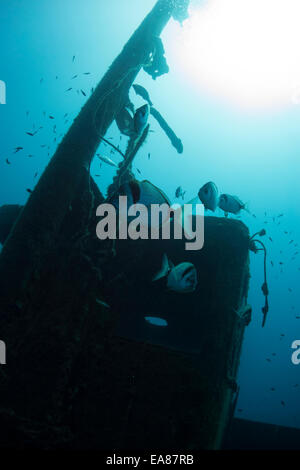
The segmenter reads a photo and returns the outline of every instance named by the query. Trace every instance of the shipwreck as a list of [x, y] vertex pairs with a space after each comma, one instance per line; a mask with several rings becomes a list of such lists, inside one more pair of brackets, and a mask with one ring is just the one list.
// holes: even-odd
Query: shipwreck
[[[96, 150], [114, 120], [120, 121], [120, 113], [125, 107], [130, 108], [129, 91], [142, 68], [155, 79], [168, 70], [160, 35], [172, 16], [181, 22], [187, 15], [188, 0], [159, 0], [134, 33], [81, 110], [53, 156], [25, 206], [1, 206], [0, 211], [0, 239], [4, 244], [0, 257], [0, 335], [6, 346], [6, 365], [0, 367], [0, 448], [83, 449], [217, 449], [221, 447], [226, 428], [232, 416], [238, 389], [236, 379], [244, 330], [250, 319], [247, 304], [250, 238], [247, 227], [239, 220], [205, 217], [205, 245], [200, 251], [185, 251], [183, 240], [117, 240], [114, 244], [109, 240], [99, 241], [96, 236], [96, 207], [106, 200], [88, 172]], [[175, 264], [183, 258], [197, 266], [200, 289], [186, 297], [177, 293], [160, 290], [160, 286], [150, 282], [146, 274], [157, 269], [166, 251]], [[131, 164], [148, 132], [147, 126], [139, 139], [130, 139], [127, 151], [109, 190], [111, 196], [118, 186], [132, 176]], [[179, 153], [183, 150], [182, 142], [154, 107], [150, 113], [156, 118]], [[148, 322], [149, 317], [164, 319], [164, 327]]]

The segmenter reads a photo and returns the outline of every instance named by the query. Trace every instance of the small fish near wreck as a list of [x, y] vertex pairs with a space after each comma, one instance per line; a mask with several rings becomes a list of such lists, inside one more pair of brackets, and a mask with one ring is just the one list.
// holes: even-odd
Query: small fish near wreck
[[197, 272], [195, 266], [191, 263], [185, 262], [181, 263], [176, 266], [169, 260], [166, 254], [163, 254], [162, 266], [158, 273], [153, 277], [152, 281], [158, 281], [158, 280], [167, 277], [167, 289], [180, 293], [189, 293], [194, 292], [197, 286]]
[[219, 202], [219, 206], [225, 213], [226, 214], [231, 213], [235, 215], [239, 214], [242, 211], [240, 210], [244, 210], [248, 211], [245, 204], [236, 196], [234, 196], [227, 194], [222, 194], [220, 197]]
[[219, 201], [218, 194], [218, 189], [214, 182], [208, 182], [203, 186], [199, 189], [198, 196], [200, 200], [203, 204], [205, 208], [210, 210], [214, 212], [216, 209]]
[[133, 84], [133, 87], [137, 95], [141, 96], [144, 100], [148, 102], [149, 106], [153, 106], [153, 104], [150, 98], [148, 91], [142, 86], [137, 84]]
[[146, 180], [140, 181], [133, 179], [128, 182], [121, 185], [117, 195], [108, 201], [117, 207], [118, 207], [118, 200], [119, 196], [127, 196], [127, 200], [129, 205], [136, 204], [142, 204], [148, 208], [150, 208], [153, 203], [158, 205], [163, 204], [171, 205], [169, 200], [162, 190], [157, 187], [150, 182]]
[[137, 109], [135, 113], [134, 118], [134, 129], [137, 135], [141, 135], [147, 124], [149, 115], [149, 106], [146, 104]]
[[175, 196], [177, 199], [180, 198], [184, 199], [184, 198], [186, 191], [183, 191], [181, 186], [177, 187], [177, 188], [175, 192]]
[[118, 167], [118, 165], [112, 160], [108, 157], [98, 154], [97, 153], [98, 158], [105, 163], [109, 165], [114, 167]]

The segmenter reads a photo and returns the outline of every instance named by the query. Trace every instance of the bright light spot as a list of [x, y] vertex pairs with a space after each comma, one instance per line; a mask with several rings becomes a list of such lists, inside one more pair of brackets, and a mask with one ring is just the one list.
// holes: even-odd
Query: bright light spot
[[193, 78], [201, 88], [243, 107], [260, 107], [281, 106], [300, 103], [300, 0], [207, 0], [205, 4], [190, 12], [190, 18], [184, 23], [179, 40], [177, 35], [175, 56], [180, 57], [181, 65], [188, 76]]

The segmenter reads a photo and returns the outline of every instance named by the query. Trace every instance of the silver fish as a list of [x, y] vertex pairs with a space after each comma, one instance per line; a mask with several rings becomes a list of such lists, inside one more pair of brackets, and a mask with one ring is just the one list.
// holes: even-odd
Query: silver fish
[[186, 262], [181, 263], [176, 266], [174, 266], [172, 262], [169, 261], [167, 255], [163, 254], [162, 266], [159, 272], [154, 276], [152, 280], [156, 281], [165, 277], [167, 277], [167, 288], [173, 291], [183, 293], [189, 293], [195, 291], [197, 284], [197, 272], [195, 267], [192, 263]]
[[153, 106], [153, 104], [150, 98], [149, 94], [145, 88], [140, 85], [136, 84], [134, 84], [132, 85], [134, 89], [136, 94], [140, 96], [146, 101], [147, 101], [150, 106]]
[[121, 133], [127, 136], [131, 136], [133, 134], [134, 130], [134, 123], [132, 115], [131, 115], [126, 107], [124, 107], [118, 115], [115, 120], [118, 127]]
[[[126, 200], [127, 208], [136, 204], [142, 204], [147, 210], [144, 212], [140, 210], [139, 219], [141, 227], [145, 228], [151, 227], [151, 230], [157, 230], [172, 217], [172, 213], [170, 210], [170, 201], [164, 193], [150, 182], [146, 180], [140, 181], [134, 179], [121, 185], [117, 194], [114, 193], [107, 201], [113, 205], [116, 209], [122, 213], [124, 206], [120, 206], [120, 196], [127, 196]], [[155, 217], [152, 213], [152, 209], [153, 205], [160, 206], [161, 210], [161, 216]]]
[[[170, 202], [166, 195], [158, 188], [150, 182], [146, 180], [140, 181], [134, 179], [129, 182], [121, 185], [118, 195], [127, 196], [128, 200], [128, 205], [135, 204], [139, 203], [144, 205], [148, 208], [150, 208], [152, 204], [166, 204], [170, 207]], [[113, 198], [112, 203], [114, 204], [116, 202]]]
[[107, 303], [102, 300], [98, 299], [96, 299], [96, 303], [108, 309], [111, 307], [107, 304]]
[[97, 154], [98, 158], [109, 165], [114, 167], [118, 167], [118, 166], [114, 161], [107, 157], [99, 154]]
[[200, 188], [199, 193], [198, 191], [198, 196], [203, 205], [204, 205], [205, 209], [208, 209], [214, 212], [215, 211], [218, 204], [218, 190], [216, 185], [212, 182], [208, 182]]
[[134, 115], [134, 129], [137, 135], [140, 135], [144, 130], [147, 124], [149, 113], [149, 106], [146, 104], [137, 109]]
[[226, 194], [222, 194], [219, 199], [219, 207], [226, 213], [239, 214], [241, 210], [247, 210], [246, 205], [236, 196], [234, 196]]

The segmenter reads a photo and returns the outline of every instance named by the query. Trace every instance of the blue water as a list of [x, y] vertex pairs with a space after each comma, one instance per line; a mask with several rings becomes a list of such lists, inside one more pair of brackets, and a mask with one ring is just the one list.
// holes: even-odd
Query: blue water
[[[185, 152], [179, 156], [156, 122], [150, 118], [152, 132], [136, 158], [134, 168], [140, 170], [142, 178], [148, 179], [158, 186], [175, 202], [175, 190], [180, 184], [186, 192], [186, 200], [193, 198], [204, 183], [211, 180], [217, 184], [221, 192], [236, 194], [249, 204], [250, 211], [256, 218], [244, 211], [241, 218], [253, 233], [265, 227], [268, 235], [264, 238], [268, 251], [268, 271], [270, 310], [265, 328], [261, 328], [263, 299], [261, 288], [263, 280], [263, 256], [251, 254], [251, 274], [249, 302], [253, 307], [253, 320], [246, 330], [239, 372], [240, 393], [236, 413], [239, 417], [291, 426], [300, 427], [300, 367], [291, 363], [291, 343], [300, 336], [300, 305], [298, 291], [300, 272], [300, 259], [298, 255], [292, 260], [300, 239], [299, 202], [300, 107], [292, 105], [280, 109], [248, 112], [233, 107], [190, 82], [176, 59], [176, 33], [180, 27], [172, 19], [162, 35], [171, 72], [154, 81], [142, 71], [135, 82], [146, 87], [154, 104], [182, 140]], [[0, 10], [0, 77], [7, 85], [7, 105], [0, 105], [1, 133], [0, 162], [0, 204], [25, 204], [29, 194], [26, 190], [33, 188], [71, 122], [87, 99], [79, 90], [84, 90], [88, 96], [92, 87], [96, 85], [141, 20], [155, 4], [154, 0], [109, 0], [63, 0], [11, 0], [7, 3], [2, 0]], [[94, 159], [91, 172], [102, 191], [110, 184], [115, 170], [104, 164], [100, 170], [98, 159]], [[118, 130], [114, 124], [106, 135], [113, 138], [112, 142], [125, 149], [125, 137], [120, 143]], [[144, 103], [133, 91], [130, 96], [136, 107]], [[21, 152], [13, 153], [16, 146], [25, 147]], [[38, 129], [34, 138], [25, 134]], [[119, 162], [118, 155], [107, 155]]]

